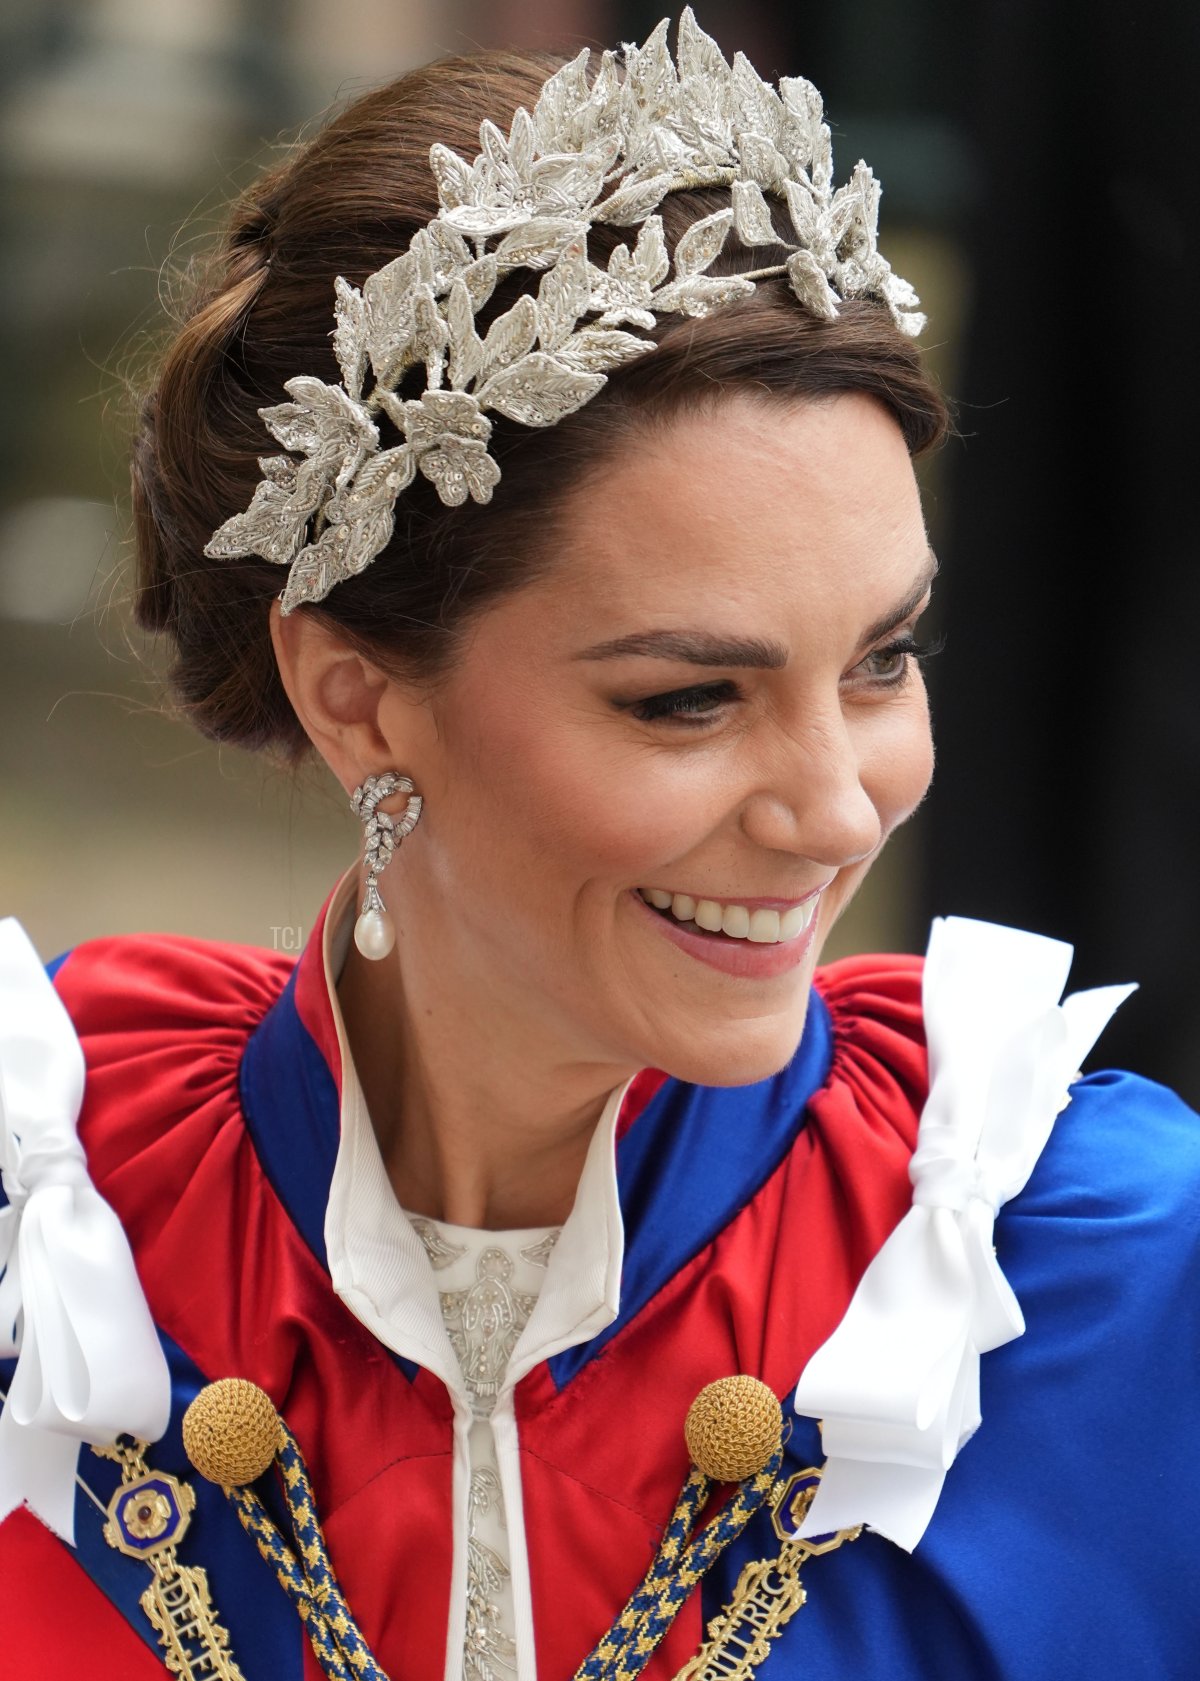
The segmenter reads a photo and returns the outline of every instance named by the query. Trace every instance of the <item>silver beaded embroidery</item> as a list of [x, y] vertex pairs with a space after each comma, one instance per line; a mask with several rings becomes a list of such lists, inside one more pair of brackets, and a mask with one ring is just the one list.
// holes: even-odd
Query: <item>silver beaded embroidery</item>
[[548, 1267], [550, 1255], [560, 1235], [561, 1228], [556, 1228], [547, 1231], [545, 1235], [535, 1243], [522, 1247], [519, 1251], [520, 1257], [532, 1265], [544, 1269]]
[[[605, 52], [590, 82], [588, 48], [546, 81], [532, 113], [517, 109], [507, 136], [489, 120], [480, 125], [481, 152], [470, 164], [442, 144], [430, 149], [441, 208], [399, 256], [356, 288], [337, 278], [333, 342], [344, 384], [299, 375], [285, 383], [291, 401], [259, 410], [269, 432], [290, 455], [260, 457], [261, 480], [247, 509], [224, 522], [204, 549], [214, 559], [256, 554], [290, 568], [281, 611], [323, 599], [337, 583], [364, 570], [392, 538], [395, 500], [421, 472], [447, 506], [489, 502], [501, 471], [488, 452], [491, 410], [534, 428], [553, 425], [597, 395], [611, 370], [655, 347], [625, 328], [651, 329], [660, 313], [702, 316], [754, 291], [756, 279], [785, 274], [800, 305], [820, 318], [836, 318], [839, 300], [869, 296], [884, 303], [905, 333], [919, 334], [925, 320], [912, 287], [893, 273], [876, 246], [880, 187], [864, 162], [834, 191], [830, 134], [819, 92], [802, 77], [766, 84], [740, 52], [731, 65], [685, 7], [678, 26], [677, 65], [670, 56], [665, 18], [642, 45]], [[692, 223], [668, 258], [658, 206], [671, 190], [728, 185], [733, 205]], [[787, 261], [729, 278], [707, 274], [733, 228], [745, 245], [787, 250]], [[535, 294], [525, 293], [479, 337], [474, 321], [501, 278], [522, 267], [541, 275]], [[617, 245], [603, 270], [588, 260], [587, 233], [597, 223], [640, 228], [635, 243]], [[424, 363], [426, 390], [402, 401], [396, 389], [407, 372]], [[794, 241], [775, 233], [767, 198], [785, 203]], [[404, 440], [385, 450], [374, 420], [383, 412]]]
[[489, 1246], [478, 1258], [475, 1282], [466, 1289], [440, 1292], [442, 1314], [452, 1346], [457, 1354], [476, 1416], [490, 1416], [513, 1349], [535, 1305], [536, 1295], [514, 1289], [511, 1282], [514, 1269], [512, 1257], [501, 1247]]
[[467, 1552], [468, 1576], [464, 1654], [464, 1681], [499, 1681], [501, 1671], [516, 1673], [516, 1642], [503, 1626], [503, 1617], [497, 1599], [509, 1582], [510, 1569], [498, 1552], [481, 1541], [477, 1529], [488, 1512], [494, 1510], [503, 1523], [503, 1504], [498, 1473], [489, 1465], [472, 1473], [470, 1489], [470, 1513]]
[[409, 1216], [410, 1223], [417, 1234], [435, 1271], [442, 1270], [467, 1254], [467, 1246], [452, 1244], [433, 1221], [416, 1216]]
[[[504, 1607], [510, 1604], [510, 1572], [506, 1557], [506, 1521], [489, 1420], [512, 1352], [537, 1300], [537, 1289], [516, 1290], [511, 1283], [519, 1261], [544, 1273], [561, 1228], [552, 1228], [511, 1256], [498, 1240], [487, 1244], [470, 1265], [468, 1245], [455, 1242], [436, 1220], [408, 1216], [436, 1272], [457, 1267], [460, 1279], [468, 1265], [474, 1277], [463, 1288], [439, 1291], [443, 1320], [459, 1360], [474, 1415], [467, 1543], [467, 1576], [464, 1681], [504, 1681], [516, 1673], [516, 1645]], [[479, 1464], [481, 1446], [487, 1454]]]

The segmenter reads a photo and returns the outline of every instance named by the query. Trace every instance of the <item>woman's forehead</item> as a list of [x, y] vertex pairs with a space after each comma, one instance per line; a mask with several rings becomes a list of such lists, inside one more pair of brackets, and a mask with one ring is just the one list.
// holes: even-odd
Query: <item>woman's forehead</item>
[[686, 602], [718, 609], [773, 596], [782, 607], [799, 596], [856, 597], [907, 589], [928, 566], [928, 551], [916, 482], [900, 429], [882, 406], [863, 396], [845, 396], [818, 403], [792, 404], [735, 402], [685, 417], [616, 457], [569, 501], [552, 570], [526, 593], [526, 610], [560, 617], [565, 621], [627, 619], [635, 610], [672, 609]]

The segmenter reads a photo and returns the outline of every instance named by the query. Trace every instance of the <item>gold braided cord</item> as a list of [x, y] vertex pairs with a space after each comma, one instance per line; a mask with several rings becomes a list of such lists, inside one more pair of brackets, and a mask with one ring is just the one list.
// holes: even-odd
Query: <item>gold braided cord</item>
[[782, 1461], [782, 1446], [778, 1441], [771, 1459], [756, 1475], [741, 1482], [728, 1503], [686, 1546], [682, 1545], [713, 1483], [695, 1468], [686, 1482], [659, 1550], [644, 1578], [611, 1629], [578, 1668], [574, 1681], [635, 1681], [667, 1633], [681, 1607], [711, 1566], [774, 1492]]
[[[575, 1672], [574, 1681], [637, 1681], [686, 1601], [715, 1562], [764, 1505], [774, 1510], [791, 1484], [779, 1481], [783, 1457], [780, 1402], [759, 1380], [737, 1375], [706, 1386], [688, 1413], [687, 1440], [695, 1458], [659, 1546], [643, 1578], [609, 1630]], [[219, 1483], [258, 1550], [297, 1609], [323, 1673], [333, 1681], [388, 1681], [352, 1616], [330, 1562], [307, 1469], [300, 1448], [267, 1396], [252, 1384], [231, 1379], [200, 1393], [185, 1419], [185, 1443], [199, 1470]], [[293, 1551], [242, 1472], [265, 1473], [271, 1463], [278, 1469], [295, 1543]], [[730, 1499], [702, 1529], [695, 1531], [698, 1518], [715, 1486], [742, 1471]], [[261, 1462], [268, 1445], [274, 1447], [268, 1466]]]
[[607, 1673], [607, 1667], [617, 1661], [642, 1624], [646, 1605], [656, 1602], [662, 1585], [677, 1567], [697, 1515], [711, 1491], [711, 1482], [700, 1470], [693, 1468], [681, 1492], [660, 1545], [645, 1575], [614, 1623], [576, 1672], [575, 1681], [596, 1681], [596, 1677]]
[[303, 1567], [288, 1547], [266, 1511], [258, 1495], [248, 1487], [226, 1488], [226, 1493], [243, 1526], [254, 1541], [262, 1557], [272, 1568], [281, 1587], [292, 1601], [307, 1632], [315, 1654], [325, 1675], [332, 1681], [351, 1681], [351, 1672], [343, 1658], [335, 1632], [328, 1624]]
[[[298, 1612], [323, 1671], [333, 1681], [388, 1681], [354, 1620], [332, 1567], [317, 1514], [316, 1500], [301, 1450], [267, 1394], [248, 1380], [227, 1379], [208, 1385], [190, 1404], [183, 1421], [184, 1446], [198, 1472], [222, 1487], [241, 1522]], [[274, 1466], [278, 1469], [297, 1550], [285, 1542], [256, 1491], [248, 1486]]]

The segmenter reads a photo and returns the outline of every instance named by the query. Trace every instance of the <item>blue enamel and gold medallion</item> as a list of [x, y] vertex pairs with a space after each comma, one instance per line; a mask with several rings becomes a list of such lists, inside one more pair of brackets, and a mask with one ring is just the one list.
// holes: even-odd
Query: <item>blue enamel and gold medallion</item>
[[181, 1681], [245, 1681], [229, 1650], [229, 1636], [212, 1605], [207, 1576], [203, 1567], [181, 1565], [175, 1550], [187, 1531], [196, 1502], [193, 1488], [173, 1476], [151, 1469], [145, 1461], [145, 1442], [122, 1443], [109, 1447], [94, 1447], [95, 1452], [120, 1464], [123, 1480], [110, 1500], [104, 1534], [109, 1545], [128, 1557], [143, 1560], [153, 1574], [139, 1601], [157, 1634], [167, 1669]]

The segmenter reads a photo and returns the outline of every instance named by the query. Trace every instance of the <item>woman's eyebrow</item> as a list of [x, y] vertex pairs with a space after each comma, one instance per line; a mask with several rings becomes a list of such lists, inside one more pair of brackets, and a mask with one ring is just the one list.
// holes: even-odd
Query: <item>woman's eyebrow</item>
[[885, 615], [871, 626], [863, 636], [860, 647], [866, 648], [889, 634], [917, 611], [939, 571], [939, 562], [931, 548], [927, 555], [927, 565], [908, 596], [895, 610]]
[[[639, 656], [670, 660], [699, 666], [780, 669], [788, 663], [788, 650], [783, 644], [762, 638], [737, 638], [687, 628], [638, 631], [596, 644], [572, 654], [572, 660], [603, 660]], [[870, 628], [863, 639], [864, 646], [880, 639], [915, 612], [927, 592], [939, 566], [935, 556], [929, 550], [928, 563], [912, 591], [899, 606]]]
[[758, 638], [733, 638], [691, 629], [661, 629], [631, 634], [597, 644], [574, 654], [573, 659], [603, 660], [639, 655], [705, 666], [782, 668], [788, 661], [788, 651], [782, 644]]

